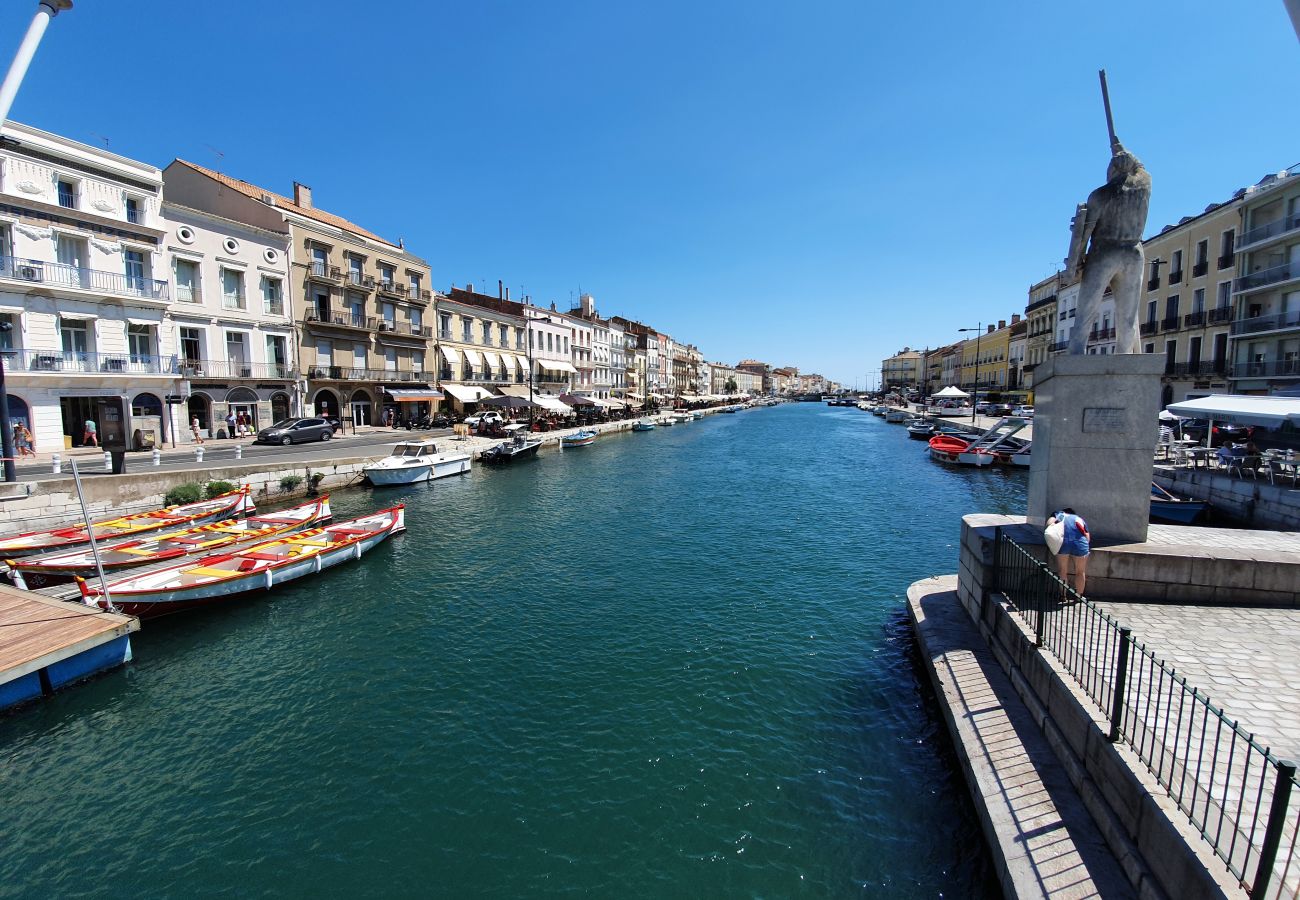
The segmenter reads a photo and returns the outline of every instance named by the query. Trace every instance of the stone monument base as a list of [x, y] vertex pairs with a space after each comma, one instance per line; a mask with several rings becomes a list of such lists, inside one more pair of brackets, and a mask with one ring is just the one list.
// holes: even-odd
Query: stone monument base
[[1162, 355], [1131, 354], [1123, 355], [1070, 355], [1051, 357], [1035, 368], [1033, 385], [1035, 409], [1027, 514], [1030, 524], [1041, 528], [1053, 512], [1068, 505], [1086, 520], [1094, 541], [1134, 543], [1147, 540], [1154, 450], [1158, 437], [1160, 378], [1166, 361]]

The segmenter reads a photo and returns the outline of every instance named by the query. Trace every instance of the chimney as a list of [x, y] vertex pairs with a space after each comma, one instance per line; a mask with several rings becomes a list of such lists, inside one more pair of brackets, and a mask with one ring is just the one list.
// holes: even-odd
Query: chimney
[[997, 328], [992, 324], [987, 325], [987, 334], [992, 334]]
[[1018, 324], [1021, 320], [1021, 314], [1012, 314], [1011, 324], [1014, 325]]
[[467, 283], [466, 288], [467, 293], [474, 293], [474, 287], [473, 283]]
[[1006, 320], [999, 320], [998, 325], [998, 330], [1006, 328]]
[[510, 290], [508, 286], [505, 289], [505, 300], [508, 301], [510, 300]]
[[294, 203], [299, 206], [305, 208], [312, 208], [312, 196], [311, 187], [294, 181]]
[[500, 278], [498, 281], [498, 299], [504, 299], [503, 282]]
[[399, 237], [399, 241], [398, 243], [399, 249], [403, 249], [404, 251], [404, 238]]

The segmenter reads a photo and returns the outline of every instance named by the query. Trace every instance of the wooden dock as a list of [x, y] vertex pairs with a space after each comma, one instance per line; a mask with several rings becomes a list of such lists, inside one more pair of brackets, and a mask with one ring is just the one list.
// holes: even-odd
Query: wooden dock
[[139, 629], [139, 620], [129, 616], [95, 610], [82, 604], [65, 602], [0, 584], [0, 710], [48, 694], [70, 683], [130, 660], [129, 634]]

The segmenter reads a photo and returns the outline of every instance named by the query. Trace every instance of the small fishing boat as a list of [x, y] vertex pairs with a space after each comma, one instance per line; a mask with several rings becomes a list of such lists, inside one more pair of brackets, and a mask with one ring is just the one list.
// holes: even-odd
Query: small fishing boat
[[951, 433], [940, 433], [929, 439], [929, 454], [932, 460], [943, 463], [967, 465], [978, 467], [998, 465], [1020, 468], [1030, 467], [1031, 442], [1014, 436], [1030, 424], [1027, 419], [1015, 417], [1004, 417], [980, 435], [968, 439]]
[[593, 444], [598, 436], [598, 431], [582, 429], [570, 435], [567, 435], [561, 438], [561, 445], [566, 448], [581, 447]]
[[889, 408], [883, 417], [887, 423], [896, 424], [904, 423], [910, 419], [913, 414], [905, 408]]
[[397, 443], [388, 457], [365, 466], [363, 470], [372, 483], [377, 486], [410, 484], [465, 473], [471, 469], [471, 454], [467, 452], [439, 452], [433, 440], [416, 440]]
[[76, 523], [52, 529], [24, 533], [0, 540], [0, 558], [8, 560], [56, 549], [63, 549], [89, 543], [92, 529], [94, 538], [98, 542], [130, 537], [180, 525], [202, 523], [244, 514], [256, 510], [248, 485], [207, 500], [102, 520], [94, 523], [88, 529], [85, 523]]
[[671, 417], [675, 423], [682, 424], [694, 421], [694, 416], [691, 412], [683, 410], [677, 410], [670, 414], [670, 419]]
[[514, 462], [526, 458], [535, 457], [542, 443], [541, 438], [531, 438], [521, 433], [514, 436], [511, 440], [505, 441], [483, 452], [479, 458], [481, 462], [489, 464], [504, 464]]
[[906, 425], [906, 428], [910, 439], [928, 440], [935, 435], [935, 426], [933, 422], [923, 419], [918, 419]]
[[650, 419], [641, 419], [633, 423], [632, 427], [632, 431], [637, 432], [646, 432], [655, 430], [656, 425], [654, 421]]
[[1209, 504], [1203, 501], [1177, 497], [1152, 481], [1149, 520], [1154, 523], [1185, 525], [1195, 524], [1205, 513]]
[[108, 586], [108, 596], [84, 579], [77, 580], [84, 602], [105, 609], [115, 608], [127, 614], [146, 618], [222, 601], [234, 595], [257, 590], [265, 590], [359, 557], [392, 535], [405, 530], [403, 504], [331, 526], [312, 528], [268, 542], [259, 543], [242, 550], [210, 556], [112, 582]]
[[730, 414], [734, 414], [738, 412], [739, 408], [738, 406], [726, 406], [721, 409], [722, 413]]
[[658, 425], [665, 427], [670, 427], [676, 424], [675, 419], [671, 416], [662, 416], [656, 420]]
[[[328, 494], [302, 505], [271, 513], [198, 525], [137, 539], [114, 542], [98, 548], [99, 562], [106, 574], [181, 557], [208, 553], [217, 549], [249, 545], [311, 525], [327, 522], [331, 517]], [[75, 550], [50, 552], [7, 561], [14, 584], [21, 589], [32, 589], [70, 581], [77, 576], [88, 577], [97, 574], [95, 558], [88, 545]]]

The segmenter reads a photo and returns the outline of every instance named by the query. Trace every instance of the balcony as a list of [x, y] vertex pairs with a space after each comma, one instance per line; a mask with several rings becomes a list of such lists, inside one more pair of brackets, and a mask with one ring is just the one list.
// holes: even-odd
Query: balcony
[[1235, 250], [1240, 251], [1249, 246], [1272, 240], [1276, 238], [1287, 234], [1300, 228], [1300, 213], [1296, 213], [1250, 229], [1238, 236], [1235, 245]]
[[1155, 321], [1148, 321], [1140, 324], [1139, 331], [1141, 336], [1147, 336], [1155, 334], [1158, 328], [1158, 323]]
[[376, 328], [379, 337], [392, 337], [411, 338], [425, 341], [432, 337], [432, 328], [428, 326], [415, 325], [408, 322], [396, 322], [380, 319]]
[[371, 276], [358, 271], [350, 270], [346, 274], [346, 284], [351, 289], [357, 289], [368, 292], [375, 288], [375, 279]]
[[1217, 307], [1208, 311], [1208, 320], [1210, 325], [1226, 323], [1232, 320], [1232, 307]]
[[1174, 376], [1221, 375], [1226, 374], [1226, 360], [1203, 360], [1193, 362], [1166, 364], [1165, 374]]
[[1300, 309], [1285, 312], [1238, 320], [1232, 323], [1230, 333], [1236, 336], [1300, 328]]
[[1293, 359], [1233, 364], [1231, 374], [1231, 378], [1254, 378], [1267, 377], [1300, 378], [1300, 360]]
[[1192, 277], [1195, 278], [1204, 276], [1208, 271], [1209, 265], [1207, 260], [1202, 260], [1202, 261], [1195, 263], [1192, 270]]
[[431, 301], [433, 293], [431, 289], [423, 289], [411, 288], [409, 292], [409, 300], [425, 303]]
[[1099, 329], [1094, 329], [1089, 333], [1088, 342], [1101, 342], [1114, 340], [1116, 332], [1114, 327]]
[[451, 331], [448, 329], [440, 329], [438, 336], [440, 340], [445, 341], [452, 341], [453, 339]]
[[342, 279], [342, 270], [338, 267], [332, 266], [327, 263], [319, 261], [314, 261], [309, 264], [308, 271], [308, 277], [315, 280], [333, 284], [341, 283]]
[[1181, 320], [1179, 316], [1175, 314], [1161, 319], [1160, 325], [1162, 331], [1166, 331], [1177, 330], [1181, 324]]
[[1058, 352], [1066, 350], [1069, 346], [1069, 340], [1059, 341], [1053, 343], [1050, 348], [1050, 352]]
[[361, 381], [422, 382], [426, 381], [429, 373], [422, 371], [377, 369], [357, 367], [331, 366], [310, 366], [305, 373], [308, 379], [343, 381]]
[[375, 318], [339, 311], [329, 311], [323, 314], [317, 310], [309, 310], [304, 317], [304, 323], [315, 328], [342, 328], [352, 330], [373, 331], [375, 327]]
[[1234, 292], [1250, 291], [1300, 278], [1300, 260], [1293, 260], [1268, 268], [1253, 272], [1235, 279], [1233, 285]]
[[1206, 320], [1206, 311], [1200, 311], [1187, 314], [1183, 317], [1183, 323], [1184, 327], [1200, 326], [1205, 324]]
[[1217, 269], [1220, 271], [1227, 269], [1235, 265], [1235, 252], [1233, 253], [1229, 253], [1219, 256], [1217, 262]]
[[1182, 283], [1183, 269], [1179, 269], [1170, 272], [1168, 276], [1168, 283], [1171, 285]]
[[168, 282], [122, 273], [108, 272], [58, 263], [4, 256], [0, 256], [0, 278], [29, 283], [81, 290], [104, 295], [131, 297], [166, 302], [170, 299]]
[[288, 380], [294, 377], [293, 368], [286, 364], [264, 363], [252, 363], [239, 361], [194, 359], [181, 359], [180, 364], [180, 374], [184, 377], [195, 379], [223, 379], [242, 378]]
[[176, 302], [202, 304], [202, 296], [200, 288], [194, 285], [177, 284], [175, 287]]
[[46, 372], [59, 374], [130, 375], [153, 374], [170, 375], [179, 374], [177, 356], [159, 356], [128, 353], [104, 353], [68, 351], [17, 350], [6, 352], [6, 365], [12, 375], [21, 372]]
[[408, 294], [408, 289], [407, 285], [394, 281], [381, 279], [377, 284], [377, 288], [380, 294], [402, 298], [406, 298]]
[[1157, 290], [1160, 286], [1160, 277], [1156, 275], [1150, 278], [1147, 282], [1147, 290], [1152, 291]]

